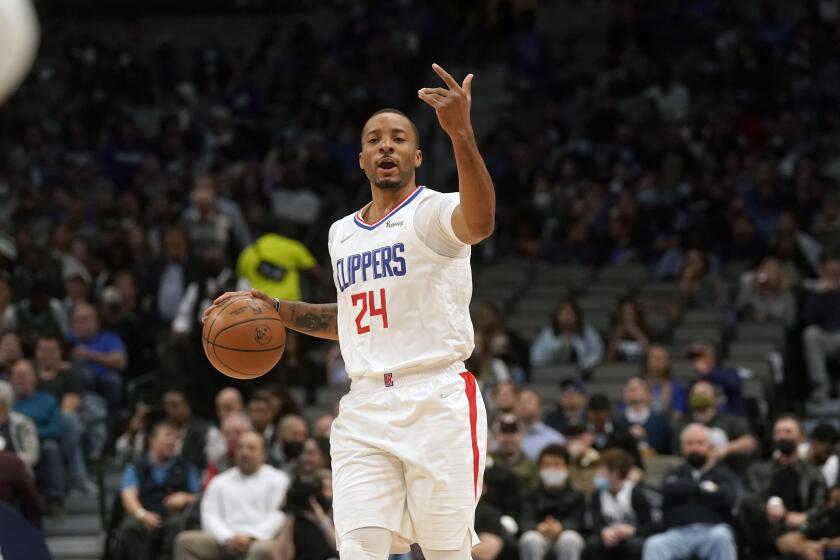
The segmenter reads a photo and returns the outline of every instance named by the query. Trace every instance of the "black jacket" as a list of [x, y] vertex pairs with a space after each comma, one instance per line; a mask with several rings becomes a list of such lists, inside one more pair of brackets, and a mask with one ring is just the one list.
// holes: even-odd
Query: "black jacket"
[[589, 528], [592, 534], [597, 535], [606, 527], [618, 523], [628, 523], [636, 527], [636, 536], [645, 537], [654, 532], [651, 505], [646, 496], [644, 486], [637, 485], [632, 489], [631, 498], [631, 505], [635, 515], [635, 519], [611, 520], [604, 518], [601, 508], [600, 490], [595, 492], [589, 497]]
[[533, 529], [548, 516], [552, 516], [563, 524], [564, 529], [579, 531], [583, 528], [586, 506], [584, 494], [572, 488], [568, 480], [564, 486], [558, 489], [547, 489], [541, 483], [529, 494], [522, 508], [520, 528], [522, 532]]
[[[803, 506], [803, 511], [810, 514], [816, 514], [823, 504], [826, 493], [826, 484], [821, 471], [809, 464], [800, 460], [791, 466], [798, 475], [799, 481], [798, 489], [801, 502]], [[753, 465], [750, 469], [748, 475], [748, 486], [750, 491], [757, 500], [764, 504], [770, 497], [770, 486], [776, 474], [783, 466], [776, 460], [770, 460]]]
[[663, 502], [663, 522], [666, 528], [678, 527], [696, 523], [717, 524], [731, 522], [732, 511], [737, 499], [738, 487], [737, 479], [724, 465], [716, 465], [701, 474], [699, 479], [695, 479], [689, 466], [685, 463], [666, 472], [662, 488]]

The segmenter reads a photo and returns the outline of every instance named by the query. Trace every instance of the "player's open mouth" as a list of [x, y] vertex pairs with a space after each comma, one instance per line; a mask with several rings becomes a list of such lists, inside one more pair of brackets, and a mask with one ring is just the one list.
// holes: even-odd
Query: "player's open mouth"
[[386, 170], [388, 170], [396, 168], [397, 166], [395, 162], [391, 160], [383, 160], [378, 163], [378, 168]]

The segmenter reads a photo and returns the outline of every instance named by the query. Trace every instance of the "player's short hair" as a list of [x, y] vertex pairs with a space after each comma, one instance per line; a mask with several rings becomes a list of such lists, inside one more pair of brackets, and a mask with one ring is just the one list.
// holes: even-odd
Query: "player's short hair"
[[374, 117], [378, 115], [383, 114], [390, 113], [399, 115], [403, 117], [408, 120], [412, 128], [416, 141], [415, 143], [418, 150], [420, 147], [420, 141], [419, 132], [417, 127], [413, 120], [407, 115], [403, 112], [395, 108], [386, 107], [378, 110], [372, 114], [368, 118], [365, 122], [367, 122]]

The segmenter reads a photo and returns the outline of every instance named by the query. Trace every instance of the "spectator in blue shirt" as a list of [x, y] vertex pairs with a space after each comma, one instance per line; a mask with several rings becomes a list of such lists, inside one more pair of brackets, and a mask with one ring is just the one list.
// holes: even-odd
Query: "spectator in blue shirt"
[[516, 413], [523, 425], [524, 433], [522, 443], [522, 451], [525, 456], [536, 461], [543, 448], [550, 444], [565, 445], [565, 437], [556, 430], [546, 425], [542, 420], [542, 405], [539, 395], [533, 390], [524, 390], [520, 392], [515, 408]]
[[122, 393], [122, 372], [127, 368], [128, 358], [124, 342], [113, 332], [100, 330], [100, 324], [96, 309], [88, 304], [77, 304], [73, 311], [72, 332], [68, 337], [68, 341], [73, 347], [73, 360], [80, 369], [88, 371], [89, 383], [93, 389], [107, 400], [110, 412], [119, 411]]
[[126, 466], [123, 472], [121, 488], [121, 498], [125, 516], [119, 528], [120, 551], [117, 557], [127, 560], [148, 560], [170, 557], [175, 537], [182, 528], [182, 512], [195, 501], [200, 490], [200, 482], [197, 469], [175, 454], [178, 437], [178, 428], [167, 421], [161, 421], [154, 426], [150, 433], [148, 453], [141, 459]]
[[11, 371], [11, 382], [15, 392], [14, 410], [30, 418], [36, 427], [40, 446], [40, 457], [35, 469], [51, 513], [58, 513], [62, 505], [64, 493], [64, 480], [63, 457], [60, 443], [62, 435], [62, 418], [58, 402], [52, 395], [36, 390], [37, 377], [34, 365], [28, 360], [22, 359], [13, 364]]

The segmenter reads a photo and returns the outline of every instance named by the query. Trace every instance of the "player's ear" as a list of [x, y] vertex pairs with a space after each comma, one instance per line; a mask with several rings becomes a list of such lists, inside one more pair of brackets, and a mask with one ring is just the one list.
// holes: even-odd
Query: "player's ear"
[[422, 162], [422, 151], [418, 148], [415, 152], [415, 168], [419, 168], [421, 166]]
[[359, 154], [359, 168], [363, 170], [364, 170], [364, 165], [362, 157], [363, 155], [361, 151]]

